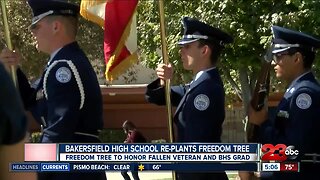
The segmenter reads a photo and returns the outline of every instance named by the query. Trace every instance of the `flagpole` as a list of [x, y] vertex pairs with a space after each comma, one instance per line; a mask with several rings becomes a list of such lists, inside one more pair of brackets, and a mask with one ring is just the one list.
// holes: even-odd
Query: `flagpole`
[[[160, 20], [161, 38], [162, 51], [163, 61], [164, 64], [168, 65], [169, 63], [167, 49], [166, 37], [165, 32], [164, 14], [163, 1], [164, 0], [159, 0], [159, 4]], [[170, 95], [170, 91], [171, 89], [170, 84], [170, 80], [166, 80], [165, 85], [166, 98], [167, 108], [168, 117], [169, 135], [170, 141], [172, 144], [173, 140], [173, 135], [172, 116], [172, 112]]]
[[[169, 64], [169, 60], [168, 56], [166, 38], [165, 30], [164, 13], [164, 9], [163, 0], [159, 0], [159, 7], [160, 21], [161, 39], [162, 51], [163, 63], [167, 65]], [[170, 143], [172, 143], [174, 138], [173, 129], [172, 113], [172, 109], [170, 95], [171, 88], [170, 85], [170, 81], [169, 79], [165, 81], [165, 94], [167, 107], [168, 123], [169, 135]], [[177, 179], [176, 178], [175, 173], [176, 172], [172, 171], [172, 174], [173, 180]]]
[[[12, 42], [11, 41], [10, 36], [10, 32], [8, 22], [6, 7], [5, 2], [6, 4], [6, 0], [0, 0], [1, 5], [1, 9], [3, 22], [5, 38], [6, 43], [7, 47], [11, 50], [13, 50]], [[17, 79], [15, 67], [13, 65], [9, 67], [10, 74], [14, 83], [14, 84], [17, 88]]]

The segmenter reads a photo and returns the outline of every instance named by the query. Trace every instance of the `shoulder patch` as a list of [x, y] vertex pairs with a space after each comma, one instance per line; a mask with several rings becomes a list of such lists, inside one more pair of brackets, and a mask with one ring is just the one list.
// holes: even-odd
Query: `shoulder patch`
[[65, 67], [61, 67], [57, 70], [55, 75], [57, 80], [62, 83], [66, 83], [70, 81], [71, 79], [71, 70], [70, 72], [69, 68]]
[[298, 95], [296, 99], [296, 105], [301, 109], [307, 109], [311, 106], [312, 102], [312, 99], [310, 95], [305, 93], [302, 93]]
[[195, 108], [201, 111], [202, 111], [206, 110], [209, 106], [210, 104], [210, 100], [208, 96], [204, 94], [200, 94], [196, 96], [194, 100], [194, 104]]

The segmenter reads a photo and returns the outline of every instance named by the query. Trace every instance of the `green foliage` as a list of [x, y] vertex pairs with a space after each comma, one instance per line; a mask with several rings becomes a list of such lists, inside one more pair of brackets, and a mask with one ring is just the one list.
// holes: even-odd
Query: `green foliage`
[[99, 136], [100, 140], [104, 143], [123, 143], [126, 137], [126, 136], [122, 129], [104, 129], [100, 132]]
[[40, 143], [41, 137], [41, 132], [33, 132], [30, 137], [30, 142], [33, 143]]
[[[244, 91], [248, 89], [252, 91], [260, 67], [260, 63], [271, 40], [271, 26], [276, 25], [283, 26], [319, 36], [320, 21], [319, 10], [320, 2], [312, 0], [289, 0], [283, 1], [269, 0], [204, 0], [202, 1], [165, 1], [165, 14], [167, 39], [170, 62], [175, 65], [175, 83], [182, 83], [187, 82], [190, 78], [183, 69], [176, 44], [181, 35], [181, 17], [186, 16], [195, 17], [214, 26], [224, 30], [234, 37], [234, 43], [226, 48], [221, 57], [221, 64], [223, 71], [223, 76], [228, 96], [233, 98], [235, 85], [231, 85], [229, 81], [235, 81], [235, 84]], [[161, 60], [159, 20], [158, 6], [157, 1], [140, 1], [138, 12], [138, 33], [139, 47], [142, 53], [145, 57], [146, 65], [154, 69]], [[283, 90], [284, 85], [275, 80], [272, 85], [274, 91]], [[319, 58], [316, 62], [316, 67], [319, 67]], [[251, 96], [249, 91], [245, 96]]]
[[[126, 136], [122, 129], [104, 129], [100, 132], [99, 137], [102, 143], [123, 143], [126, 137]], [[30, 137], [30, 142], [35, 143], [40, 143], [41, 137], [41, 133], [39, 132], [33, 132]]]

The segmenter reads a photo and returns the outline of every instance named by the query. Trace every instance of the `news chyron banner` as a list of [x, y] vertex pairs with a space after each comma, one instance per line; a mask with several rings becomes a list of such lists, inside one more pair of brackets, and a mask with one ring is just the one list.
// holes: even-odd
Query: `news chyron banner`
[[44, 172], [51, 171], [59, 172], [60, 171], [67, 172], [84, 171], [82, 172], [93, 171], [121, 171], [125, 170], [136, 171], [173, 171], [236, 171], [240, 170], [245, 171], [259, 171], [261, 167], [260, 163], [260, 152], [261, 146], [258, 144], [218, 144], [208, 143], [160, 144], [39, 144], [31, 143], [25, 145], [25, 162], [15, 162], [10, 164], [10, 169], [15, 172], [28, 171]]

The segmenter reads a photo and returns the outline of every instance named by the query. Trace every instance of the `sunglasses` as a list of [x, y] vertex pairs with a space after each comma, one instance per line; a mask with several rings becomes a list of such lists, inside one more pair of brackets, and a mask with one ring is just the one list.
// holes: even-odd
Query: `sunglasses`
[[285, 55], [289, 55], [289, 56], [294, 54], [295, 53], [290, 53], [287, 51], [279, 53], [276, 54], [273, 54], [273, 62], [278, 63], [282, 60]]
[[33, 24], [29, 26], [29, 30], [32, 31], [33, 30], [37, 30], [39, 28], [39, 24], [37, 23], [35, 24]]

